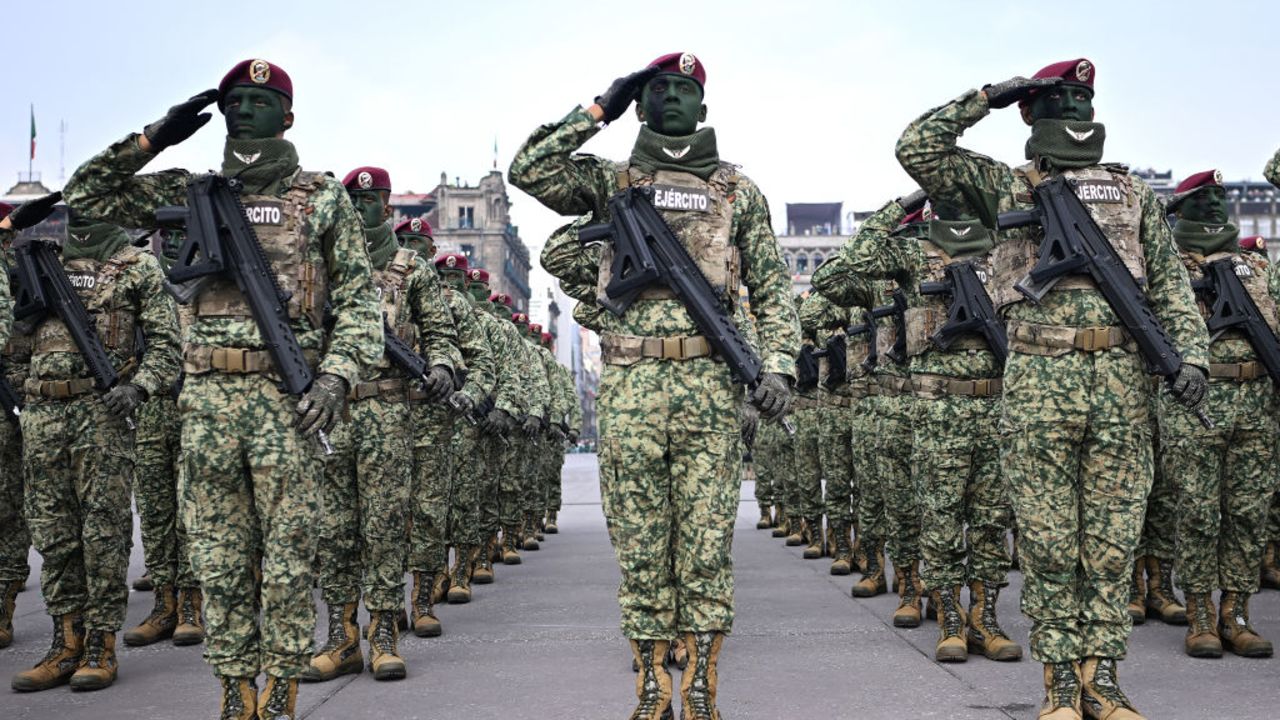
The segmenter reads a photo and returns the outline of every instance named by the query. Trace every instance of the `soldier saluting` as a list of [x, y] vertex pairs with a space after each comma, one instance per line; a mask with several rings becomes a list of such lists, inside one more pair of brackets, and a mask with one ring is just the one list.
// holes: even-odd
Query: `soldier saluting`
[[[376, 362], [382, 351], [381, 324], [361, 222], [343, 185], [325, 174], [301, 171], [295, 147], [282, 136], [294, 123], [292, 82], [283, 69], [263, 59], [238, 62], [216, 88], [173, 107], [163, 118], [117, 142], [79, 168], [65, 187], [69, 203], [87, 213], [132, 227], [154, 227], [158, 207], [185, 204], [190, 173], [180, 170], [137, 175], [159, 152], [190, 137], [212, 117], [202, 110], [214, 101], [226, 120], [227, 136], [221, 173], [242, 183], [241, 200], [278, 284], [289, 293], [288, 322], [316, 378], [301, 398], [285, 394], [245, 296], [225, 277], [205, 284], [192, 300], [195, 319], [185, 335], [182, 362], [187, 377], [179, 401], [185, 469], [181, 500], [195, 571], [205, 591], [208, 638], [206, 656], [223, 685], [222, 718], [294, 717], [298, 674], [308, 667], [315, 619], [311, 591], [322, 460], [312, 430], [330, 428], [364, 368]], [[268, 679], [259, 697], [254, 678], [263, 671]], [[333, 321], [326, 333], [323, 316], [327, 301]], [[262, 618], [254, 611], [260, 596]]]

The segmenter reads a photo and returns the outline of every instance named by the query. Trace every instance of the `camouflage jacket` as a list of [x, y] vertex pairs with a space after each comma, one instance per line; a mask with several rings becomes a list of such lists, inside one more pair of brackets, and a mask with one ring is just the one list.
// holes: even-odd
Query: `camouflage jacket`
[[[458, 348], [458, 333], [455, 327], [455, 321], [445, 297], [442, 285], [433, 268], [419, 257], [415, 257], [413, 268], [405, 278], [401, 303], [400, 313], [408, 312], [408, 317], [417, 333], [417, 351], [427, 362], [428, 366], [442, 365], [456, 372], [462, 368], [462, 360]], [[369, 368], [363, 376], [368, 380], [379, 379], [380, 373], [376, 368]], [[384, 369], [393, 377], [401, 377], [404, 373], [401, 369], [391, 366]]]
[[[306, 205], [308, 245], [306, 255], [327, 268], [329, 301], [335, 324], [328, 334], [304, 317], [291, 323], [299, 343], [304, 350], [322, 353], [317, 372], [338, 375], [351, 387], [381, 356], [383, 348], [382, 327], [361, 223], [342, 184], [329, 177]], [[189, 172], [175, 169], [153, 174], [136, 174], [157, 155], [138, 148], [137, 134], [131, 134], [79, 166], [63, 190], [66, 202], [87, 215], [131, 228], [155, 228], [155, 212], [159, 207], [185, 204]], [[188, 346], [264, 348], [262, 338], [253, 320], [199, 317], [185, 334]]]
[[[822, 351], [826, 349], [828, 339], [837, 334], [843, 335], [848, 326], [861, 322], [860, 313], [856, 320], [852, 311], [836, 304], [816, 291], [811, 293], [800, 308], [799, 317], [802, 329], [805, 333], [814, 336], [816, 350]], [[829, 378], [831, 369], [830, 358], [824, 357], [819, 359], [819, 388], [822, 393], [829, 393], [837, 395], [848, 395], [852, 393], [852, 389], [847, 383], [840, 385], [833, 391], [828, 391], [825, 384]], [[865, 356], [865, 347], [860, 357], [857, 349], [850, 355], [851, 344], [846, 340], [846, 356], [848, 364], [845, 377], [858, 376], [858, 364]]]
[[548, 411], [546, 417], [551, 424], [562, 424], [570, 409], [571, 401], [564, 395], [561, 374], [561, 367], [549, 350], [541, 345], [531, 345], [533, 350], [540, 360], [545, 374], [548, 392]]
[[473, 302], [473, 315], [484, 330], [486, 343], [489, 347], [493, 362], [494, 380], [494, 388], [492, 392], [496, 407], [514, 416], [520, 414], [520, 404], [525, 394], [525, 384], [519, 363], [513, 358], [517, 356], [510, 344], [512, 338], [503, 331], [503, 322]]
[[[510, 320], [494, 315], [501, 338], [500, 345], [506, 352], [500, 357], [500, 361], [510, 366], [508, 370], [513, 372], [518, 383], [515, 387], [517, 392], [507, 398], [511, 406], [503, 407], [501, 395], [495, 402], [495, 406], [516, 417], [527, 415], [544, 416], [549, 402], [549, 389], [542, 380], [541, 363], [533, 354], [531, 346], [524, 338], [521, 332]], [[535, 368], [539, 369], [537, 375], [530, 371]]]
[[[897, 157], [904, 168], [932, 198], [959, 207], [970, 207], [987, 228], [996, 228], [999, 213], [1032, 208], [1029, 183], [1008, 165], [956, 146], [960, 135], [991, 112], [985, 94], [973, 89], [950, 103], [925, 113], [909, 125], [896, 144]], [[1132, 187], [1141, 211], [1139, 238], [1146, 270], [1146, 293], [1157, 317], [1183, 355], [1184, 361], [1207, 369], [1207, 333], [1196, 309], [1185, 271], [1178, 258], [1162, 206], [1151, 189], [1139, 179], [1131, 176]], [[1115, 326], [1121, 324], [1101, 294], [1089, 288], [1071, 289], [1054, 288], [1037, 304], [1016, 301], [1000, 310], [1007, 318], [1042, 324], [1075, 327]], [[997, 243], [1040, 236], [1039, 228], [1024, 228], [999, 233]], [[1046, 168], [1046, 178], [1055, 172]]]
[[457, 346], [466, 369], [466, 379], [461, 390], [478, 405], [495, 390], [495, 358], [484, 327], [477, 317], [473, 301], [466, 293], [445, 285], [439, 285], [456, 329]]
[[[13, 317], [13, 307], [9, 282], [8, 261], [5, 253], [0, 253], [0, 347], [6, 346], [12, 331]], [[11, 239], [12, 231], [0, 230], [0, 243], [7, 244]]]
[[[617, 165], [606, 159], [574, 152], [600, 131], [591, 116], [579, 106], [560, 121], [539, 127], [518, 151], [510, 169], [510, 181], [554, 211], [568, 216], [589, 213], [604, 221], [607, 199], [618, 190]], [[763, 371], [795, 376], [794, 358], [799, 346], [798, 322], [791, 304], [791, 283], [771, 227], [767, 201], [754, 183], [741, 175], [733, 197], [732, 238], [741, 256], [741, 277], [748, 289], [753, 312], [757, 320]], [[681, 302], [674, 299], [640, 299], [620, 318], [606, 312], [597, 315], [599, 333], [657, 337], [701, 334]], [[549, 243], [542, 254], [543, 268], [571, 287], [596, 287], [602, 248], [598, 245], [578, 246], [575, 233], [571, 241]]]
[[580, 431], [583, 421], [583, 416], [580, 402], [576, 390], [574, 378], [569, 368], [562, 365], [557, 364], [562, 390], [567, 408], [565, 423], [568, 429]]

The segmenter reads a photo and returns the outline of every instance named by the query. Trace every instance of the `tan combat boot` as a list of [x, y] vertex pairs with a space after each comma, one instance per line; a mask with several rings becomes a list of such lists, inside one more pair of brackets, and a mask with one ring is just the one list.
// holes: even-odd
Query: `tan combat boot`
[[173, 634], [173, 644], [180, 646], [194, 645], [202, 643], [205, 638], [205, 633], [202, 616], [202, 590], [198, 587], [179, 589], [177, 602], [178, 610], [178, 624]]
[[759, 504], [760, 518], [756, 525], [756, 529], [761, 530], [772, 528], [773, 524], [771, 509], [769, 505], [765, 504]]
[[544, 531], [548, 534], [558, 534], [558, 510], [547, 510], [544, 526]]
[[219, 720], [257, 720], [257, 688], [254, 678], [219, 677], [222, 688], [222, 697], [220, 709]]
[[115, 633], [101, 630], [87, 630], [85, 636], [84, 649], [79, 665], [71, 677], [69, 683], [72, 690], [81, 691], [101, 690], [110, 686], [117, 680], [118, 664], [115, 652]]
[[434, 584], [434, 576], [428, 573], [414, 572], [413, 579], [411, 620], [414, 634], [419, 637], [436, 637], [442, 635], [442, 626], [439, 620], [434, 614], [434, 606], [431, 589]]
[[296, 701], [298, 689], [298, 683], [297, 679], [280, 678], [268, 675], [265, 686], [257, 701], [259, 720], [296, 720]]
[[1097, 720], [1146, 720], [1143, 716], [1135, 709], [1118, 685], [1118, 674], [1115, 660], [1111, 658], [1089, 657], [1081, 664], [1082, 706], [1085, 716]]
[[328, 681], [345, 674], [359, 674], [364, 667], [359, 639], [360, 631], [357, 619], [358, 602], [328, 605], [328, 637], [325, 643], [311, 659], [309, 667], [299, 675], [299, 679], [308, 682]]
[[[935, 660], [939, 662], [966, 662], [968, 655], [966, 637], [967, 619], [960, 600], [960, 586], [956, 586], [949, 588], [943, 588], [932, 593], [937, 611], [937, 620], [939, 628], [939, 635], [935, 650]], [[895, 615], [895, 626], [898, 619]]]
[[11, 580], [0, 585], [0, 648], [8, 647], [12, 643], [14, 635], [12, 622], [15, 612], [17, 594], [22, 590], [23, 584], [22, 580]]
[[176, 589], [171, 585], [162, 585], [155, 588], [155, 602], [152, 612], [140, 625], [125, 632], [124, 641], [127, 646], [145, 646], [172, 637], [178, 623]]
[[1211, 593], [1190, 593], [1186, 594], [1186, 608], [1189, 625], [1184, 643], [1184, 650], [1190, 657], [1205, 658], [1220, 658], [1223, 653], [1223, 646], [1219, 636]]
[[68, 614], [53, 618], [54, 628], [51, 646], [42, 660], [30, 670], [17, 673], [12, 680], [12, 689], [21, 692], [39, 691], [49, 689], [67, 683], [79, 665], [84, 649], [84, 639], [85, 633], [81, 619], [78, 615]]
[[1022, 658], [1022, 648], [1005, 634], [998, 624], [997, 607], [999, 588], [979, 581], [975, 581], [970, 584], [970, 605], [967, 619], [968, 648], [970, 652], [979, 653], [992, 660], [999, 661], [1016, 661]]
[[1178, 599], [1173, 587], [1173, 561], [1160, 559], [1147, 555], [1145, 559], [1147, 575], [1147, 592], [1145, 602], [1147, 616], [1157, 618], [1166, 624], [1187, 625], [1187, 612], [1185, 607]]
[[637, 668], [636, 689], [638, 705], [631, 715], [629, 720], [672, 720], [673, 714], [671, 707], [673, 696], [672, 678], [662, 663], [670, 644], [666, 640], [630, 640], [633, 657], [633, 667]]
[[450, 573], [450, 585], [446, 599], [449, 604], [465, 604], [470, 602], [472, 593], [470, 586], [470, 558], [473, 550], [472, 546], [457, 546], [454, 550], [455, 554], [454, 563]]
[[[445, 600], [450, 586], [450, 579], [447, 566], [441, 572], [432, 574], [434, 581], [431, 588], [431, 596], [433, 604], [437, 604]], [[446, 555], [446, 566], [447, 564], [447, 553]]]
[[1054, 663], [1045, 663], [1044, 668], [1045, 697], [1038, 715], [1038, 720], [1082, 720], [1082, 693], [1080, 669], [1077, 663], [1070, 661]]
[[720, 720], [716, 702], [718, 687], [718, 658], [725, 635], [720, 631], [684, 633], [684, 642], [689, 655], [688, 668], [682, 673], [681, 692], [681, 720]]
[[540, 548], [539, 540], [542, 538], [537, 537], [537, 523], [531, 514], [526, 514], [523, 523], [521, 534], [522, 539], [521, 548], [526, 551], [538, 551]]
[[[923, 584], [918, 575], [918, 561], [912, 561], [910, 565], [902, 568], [898, 573], [898, 593], [900, 597], [899, 605], [893, 615], [893, 626], [903, 628], [914, 628], [920, 626], [922, 619], [922, 602]], [[963, 645], [963, 633], [961, 639]]]
[[1275, 541], [1270, 541], [1265, 544], [1260, 576], [1261, 587], [1271, 589], [1280, 589], [1280, 544]]
[[774, 515], [771, 536], [775, 538], [784, 538], [789, 535], [787, 518], [783, 506], [777, 505], [774, 509]]
[[1127, 610], [1134, 625], [1140, 625], [1145, 623], [1146, 616], [1145, 599], [1146, 592], [1144, 578], [1145, 560], [1143, 556], [1135, 557], [1129, 592], [1129, 599], [1127, 605]]
[[866, 598], [877, 596], [887, 592], [887, 587], [883, 565], [884, 561], [884, 542], [877, 540], [869, 540], [864, 546], [867, 550], [866, 560], [863, 570], [863, 577], [854, 584], [851, 590], [851, 596]]
[[1267, 658], [1273, 656], [1273, 647], [1271, 642], [1259, 636], [1250, 624], [1248, 607], [1249, 593], [1222, 591], [1218, 630], [1224, 648], [1241, 657], [1254, 658]]
[[804, 525], [803, 520], [797, 516], [788, 516], [787, 521], [787, 529], [788, 533], [785, 538], [785, 546], [794, 547], [805, 544]]
[[501, 560], [505, 565], [518, 565], [522, 564], [522, 559], [519, 553], [517, 541], [518, 530], [513, 526], [508, 528], [504, 528], [502, 533]]
[[376, 681], [405, 679], [406, 673], [405, 663], [398, 651], [399, 630], [396, 622], [397, 611], [370, 611], [371, 617], [366, 639], [370, 647], [370, 668]]
[[830, 531], [833, 537], [832, 548], [833, 560], [829, 569], [829, 574], [840, 576], [848, 575], [852, 572], [854, 563], [853, 552], [850, 535], [850, 526], [846, 523], [836, 522], [831, 525]]
[[803, 559], [819, 559], [825, 555], [825, 546], [822, 515], [805, 520], [806, 531], [805, 536], [807, 544], [802, 554]]
[[152, 580], [148, 571], [141, 576], [133, 581], [131, 586], [134, 591], [145, 592], [152, 591], [154, 588]]
[[479, 585], [492, 584], [495, 580], [492, 555], [496, 542], [496, 537], [490, 539], [487, 544], [478, 548], [472, 571], [471, 579], [474, 584]]

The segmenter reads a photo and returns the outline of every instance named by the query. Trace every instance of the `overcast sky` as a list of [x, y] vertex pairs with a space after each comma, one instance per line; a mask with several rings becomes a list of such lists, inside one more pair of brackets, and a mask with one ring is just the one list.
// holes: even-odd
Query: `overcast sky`
[[[34, 103], [39, 138], [35, 166], [50, 187], [59, 187], [59, 125], [66, 121], [65, 173], [112, 141], [160, 116], [169, 106], [215, 84], [237, 60], [260, 56], [284, 67], [294, 80], [296, 125], [286, 136], [297, 145], [304, 168], [342, 173], [361, 164], [388, 167], [397, 192], [430, 190], [443, 172], [473, 183], [492, 167], [495, 138], [503, 173], [520, 143], [540, 123], [556, 120], [578, 103], [588, 103], [614, 79], [669, 51], [692, 51], [707, 65], [708, 124], [716, 128], [722, 159], [737, 163], [763, 188], [781, 230], [787, 202], [844, 201], [846, 210], [870, 209], [913, 188], [893, 157], [893, 142], [912, 117], [969, 89], [1065, 59], [1088, 57], [1097, 65], [1097, 119], [1107, 125], [1106, 159], [1187, 174], [1217, 166], [1228, 179], [1256, 178], [1280, 142], [1272, 31], [1280, 17], [1280, 5], [1264, 2], [808, 2], [804, 0], [715, 2], [332, 2], [68, 2], [6, 3], [2, 42], [5, 100], [0, 107], [0, 191], [27, 166], [29, 103]], [[995, 113], [963, 139], [965, 145], [1009, 162], [1020, 162], [1027, 131], [1014, 110]], [[192, 139], [165, 152], [149, 169], [218, 167], [222, 147], [221, 117]], [[513, 188], [513, 218], [534, 254], [561, 220]], [[586, 151], [617, 159], [627, 156], [638, 126], [630, 114], [589, 142]]]

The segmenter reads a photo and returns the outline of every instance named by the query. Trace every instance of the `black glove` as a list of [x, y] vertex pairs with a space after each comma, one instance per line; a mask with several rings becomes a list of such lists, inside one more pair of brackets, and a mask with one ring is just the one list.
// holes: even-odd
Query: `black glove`
[[543, 423], [540, 417], [533, 415], [529, 415], [524, 418], [522, 425], [522, 429], [527, 438], [536, 438], [542, 429]]
[[1170, 392], [1179, 403], [1192, 412], [1199, 410], [1202, 406], [1206, 396], [1208, 383], [1205, 372], [1198, 367], [1190, 364], [1184, 363], [1179, 369], [1170, 388]]
[[922, 208], [928, 200], [928, 195], [922, 188], [917, 190], [905, 196], [896, 199], [896, 201], [902, 208], [907, 215], [911, 214]]
[[1020, 76], [1016, 76], [1008, 80], [993, 84], [985, 85], [982, 89], [987, 97], [989, 107], [996, 109], [1005, 108], [1026, 98], [1034, 90], [1056, 86], [1062, 84], [1062, 78], [1029, 79]]
[[469, 395], [460, 391], [455, 391], [448, 397], [447, 404], [456, 412], [463, 415], [470, 415], [475, 409], [475, 403]]
[[313, 430], [329, 432], [336, 423], [346, 398], [347, 392], [346, 382], [338, 376], [326, 373], [318, 376], [296, 406], [295, 410], [299, 417], [294, 426], [304, 434]]
[[566, 438], [565, 432], [558, 426], [553, 424], [548, 429], [548, 434], [555, 443], [560, 444], [564, 442]]
[[650, 66], [641, 70], [616, 79], [604, 93], [596, 97], [594, 102], [602, 108], [604, 114], [603, 119], [605, 123], [611, 123], [620, 117], [628, 108], [632, 102], [637, 100], [645, 84], [659, 72], [659, 68], [655, 66]]
[[143, 133], [152, 146], [152, 152], [157, 152], [186, 140], [207, 123], [212, 117], [212, 113], [199, 111], [218, 100], [218, 90], [210, 89], [193, 96], [187, 101], [171, 107], [164, 117], [146, 126]]
[[758, 409], [753, 405], [748, 404], [744, 407], [742, 416], [741, 433], [744, 447], [749, 450], [753, 448], [759, 421], [760, 414]]
[[573, 428], [569, 428], [566, 433], [566, 439], [572, 444], [576, 445], [579, 439], [580, 435], [579, 430]]
[[37, 225], [49, 216], [53, 211], [55, 206], [62, 198], [61, 192], [54, 192], [26, 202], [13, 210], [8, 217], [13, 230], [18, 231]]
[[508, 413], [501, 409], [495, 408], [490, 411], [486, 417], [488, 422], [497, 434], [508, 435], [515, 431], [517, 424], [516, 420]]
[[113, 418], [120, 419], [129, 417], [137, 407], [141, 405], [146, 399], [146, 394], [138, 385], [130, 383], [124, 383], [116, 386], [103, 395], [101, 399], [108, 412]]
[[759, 408], [761, 416], [767, 420], [772, 420], [785, 414], [791, 403], [791, 396], [790, 383], [786, 377], [777, 373], [766, 373], [762, 377], [751, 398], [751, 402]]
[[429, 400], [437, 402], [445, 399], [454, 388], [452, 371], [444, 365], [434, 365], [423, 377], [423, 388]]

